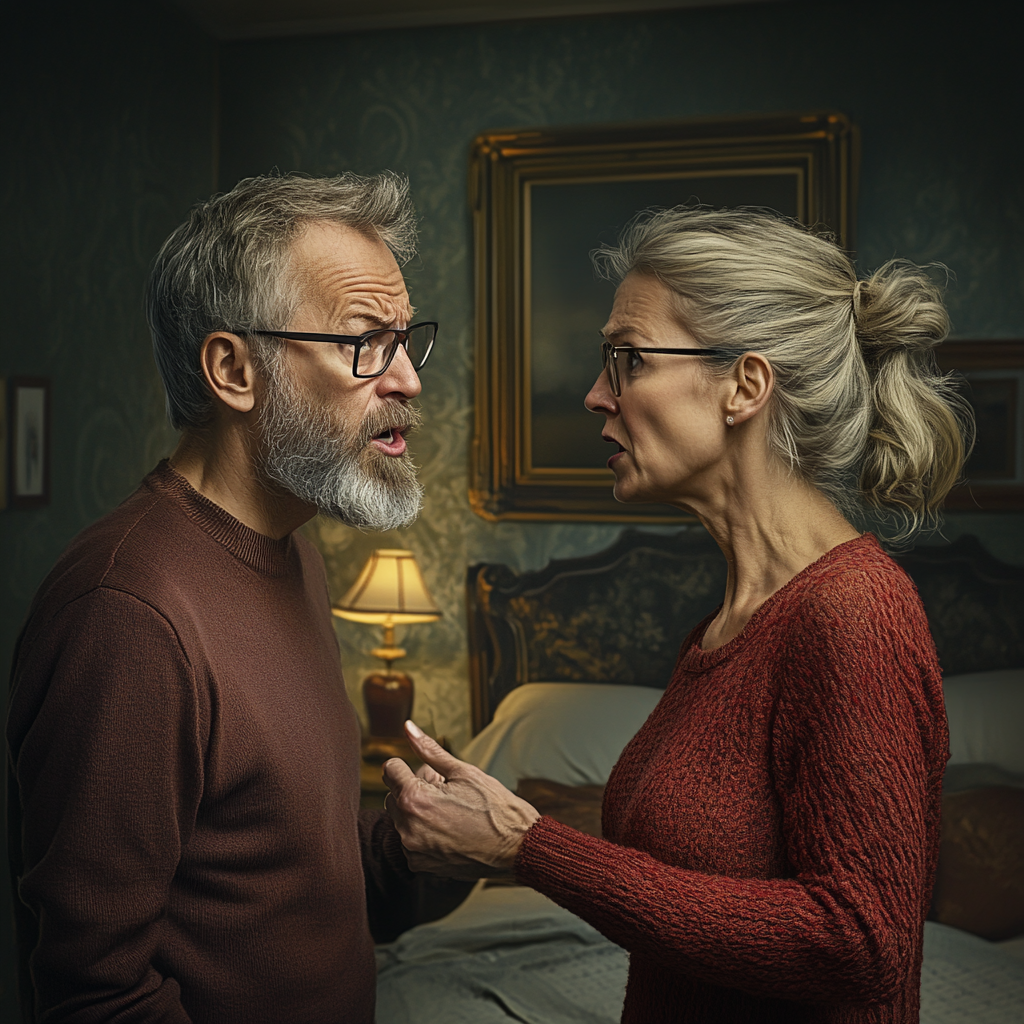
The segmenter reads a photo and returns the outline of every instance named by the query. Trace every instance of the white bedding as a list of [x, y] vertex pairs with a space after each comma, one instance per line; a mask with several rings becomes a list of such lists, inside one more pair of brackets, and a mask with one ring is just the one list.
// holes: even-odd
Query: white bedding
[[377, 947], [378, 975], [377, 1024], [582, 1024], [617, 1024], [620, 1018], [627, 972], [627, 954], [584, 922], [530, 888], [494, 887], [476, 889], [462, 906], [444, 919], [414, 928], [389, 945]]
[[567, 785], [604, 784], [627, 742], [641, 727], [664, 693], [654, 688], [592, 683], [536, 683], [525, 684], [512, 691], [498, 706], [492, 722], [459, 753], [463, 759], [478, 766], [513, 790], [520, 778], [544, 778]]
[[950, 766], [973, 763], [987, 763], [999, 765], [1005, 771], [1019, 775], [1024, 774], [1024, 669], [1013, 669], [949, 677], [944, 680], [944, 694], [950, 730]]
[[1024, 960], [1002, 944], [992, 943], [963, 931], [934, 922], [926, 922], [921, 997], [921, 1024], [1020, 1024], [1024, 1017]]
[[[531, 889], [514, 887], [477, 888], [462, 906], [444, 919], [413, 929], [389, 945], [379, 947], [377, 1024], [618, 1024], [626, 982], [627, 954], [577, 917]], [[921, 1024], [1020, 1024], [1024, 1013], [1024, 961], [998, 945], [930, 921], [925, 926]]]

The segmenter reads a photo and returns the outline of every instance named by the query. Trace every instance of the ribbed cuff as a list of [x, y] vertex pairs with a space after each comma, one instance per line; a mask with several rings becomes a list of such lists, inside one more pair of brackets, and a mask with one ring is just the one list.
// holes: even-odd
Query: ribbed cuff
[[563, 824], [548, 816], [542, 816], [525, 834], [514, 864], [513, 870], [516, 880], [548, 895], [569, 891], [587, 890], [591, 883], [597, 882], [601, 872], [593, 870], [603, 859], [600, 850], [608, 845], [604, 841]]

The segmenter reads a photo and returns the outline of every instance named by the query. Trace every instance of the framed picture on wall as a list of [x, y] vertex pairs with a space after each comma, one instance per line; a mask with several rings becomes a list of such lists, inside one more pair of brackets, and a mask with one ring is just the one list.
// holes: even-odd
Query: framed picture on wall
[[8, 449], [9, 445], [8, 432], [7, 397], [7, 383], [5, 378], [0, 375], [0, 510], [6, 509], [8, 501]]
[[965, 341], [947, 342], [938, 348], [938, 359], [942, 369], [961, 373], [965, 380], [964, 396], [969, 400], [974, 410], [977, 434], [974, 448], [965, 466], [964, 483], [953, 490], [945, 503], [950, 510], [1024, 511], [1024, 340], [1002, 341]]
[[46, 378], [16, 377], [11, 380], [9, 396], [10, 414], [10, 502], [13, 507], [28, 508], [45, 505], [50, 498], [50, 383]]
[[852, 247], [857, 137], [848, 119], [837, 112], [772, 117], [482, 133], [473, 144], [469, 181], [475, 240], [476, 336], [476, 387], [470, 497], [475, 512], [488, 519], [675, 521], [689, 518], [665, 505], [623, 505], [612, 498], [613, 473], [605, 466], [610, 451], [601, 438], [601, 419], [583, 409], [583, 399], [601, 369], [599, 332], [611, 308], [614, 287], [596, 277], [588, 254], [601, 243], [613, 243], [622, 229], [640, 210], [697, 202], [718, 207], [745, 205], [766, 207], [834, 232], [845, 247]]

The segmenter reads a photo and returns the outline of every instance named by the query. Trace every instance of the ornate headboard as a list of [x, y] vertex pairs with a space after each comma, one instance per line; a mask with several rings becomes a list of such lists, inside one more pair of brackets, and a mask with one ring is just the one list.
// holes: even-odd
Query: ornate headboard
[[[602, 682], [665, 688], [681, 644], [690, 629], [721, 602], [727, 569], [720, 550], [703, 529], [690, 528], [668, 536], [627, 529], [610, 548], [589, 556], [553, 561], [541, 570], [517, 574], [502, 564], [476, 564], [468, 569], [467, 586], [474, 735], [489, 722], [498, 703], [514, 688], [526, 682]], [[944, 670], [948, 675], [1024, 666], [1024, 569], [998, 562], [974, 537], [966, 536], [947, 546], [923, 546], [896, 557], [919, 587]]]

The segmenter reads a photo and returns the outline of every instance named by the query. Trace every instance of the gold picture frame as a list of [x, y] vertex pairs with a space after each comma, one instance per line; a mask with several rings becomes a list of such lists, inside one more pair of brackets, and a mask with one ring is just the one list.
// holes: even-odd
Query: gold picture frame
[[605, 465], [598, 419], [582, 411], [583, 397], [600, 368], [598, 333], [611, 306], [612, 288], [595, 279], [586, 254], [601, 241], [613, 241], [621, 228], [639, 209], [697, 200], [714, 206], [763, 205], [833, 231], [847, 249], [853, 246], [857, 132], [843, 113], [820, 112], [764, 117], [483, 133], [473, 143], [469, 175], [470, 203], [474, 221], [476, 318], [475, 429], [471, 452], [470, 504], [485, 519], [676, 522], [690, 518], [665, 506], [619, 504], [611, 495], [613, 475]]
[[974, 411], [977, 432], [974, 449], [966, 462], [963, 482], [952, 490], [946, 499], [945, 507], [952, 511], [1024, 511], [1024, 340], [947, 341], [937, 348], [938, 364], [943, 371], [953, 371], [964, 378], [963, 393]]
[[6, 509], [8, 502], [8, 452], [9, 448], [8, 431], [7, 398], [7, 382], [5, 376], [0, 376], [0, 510]]

